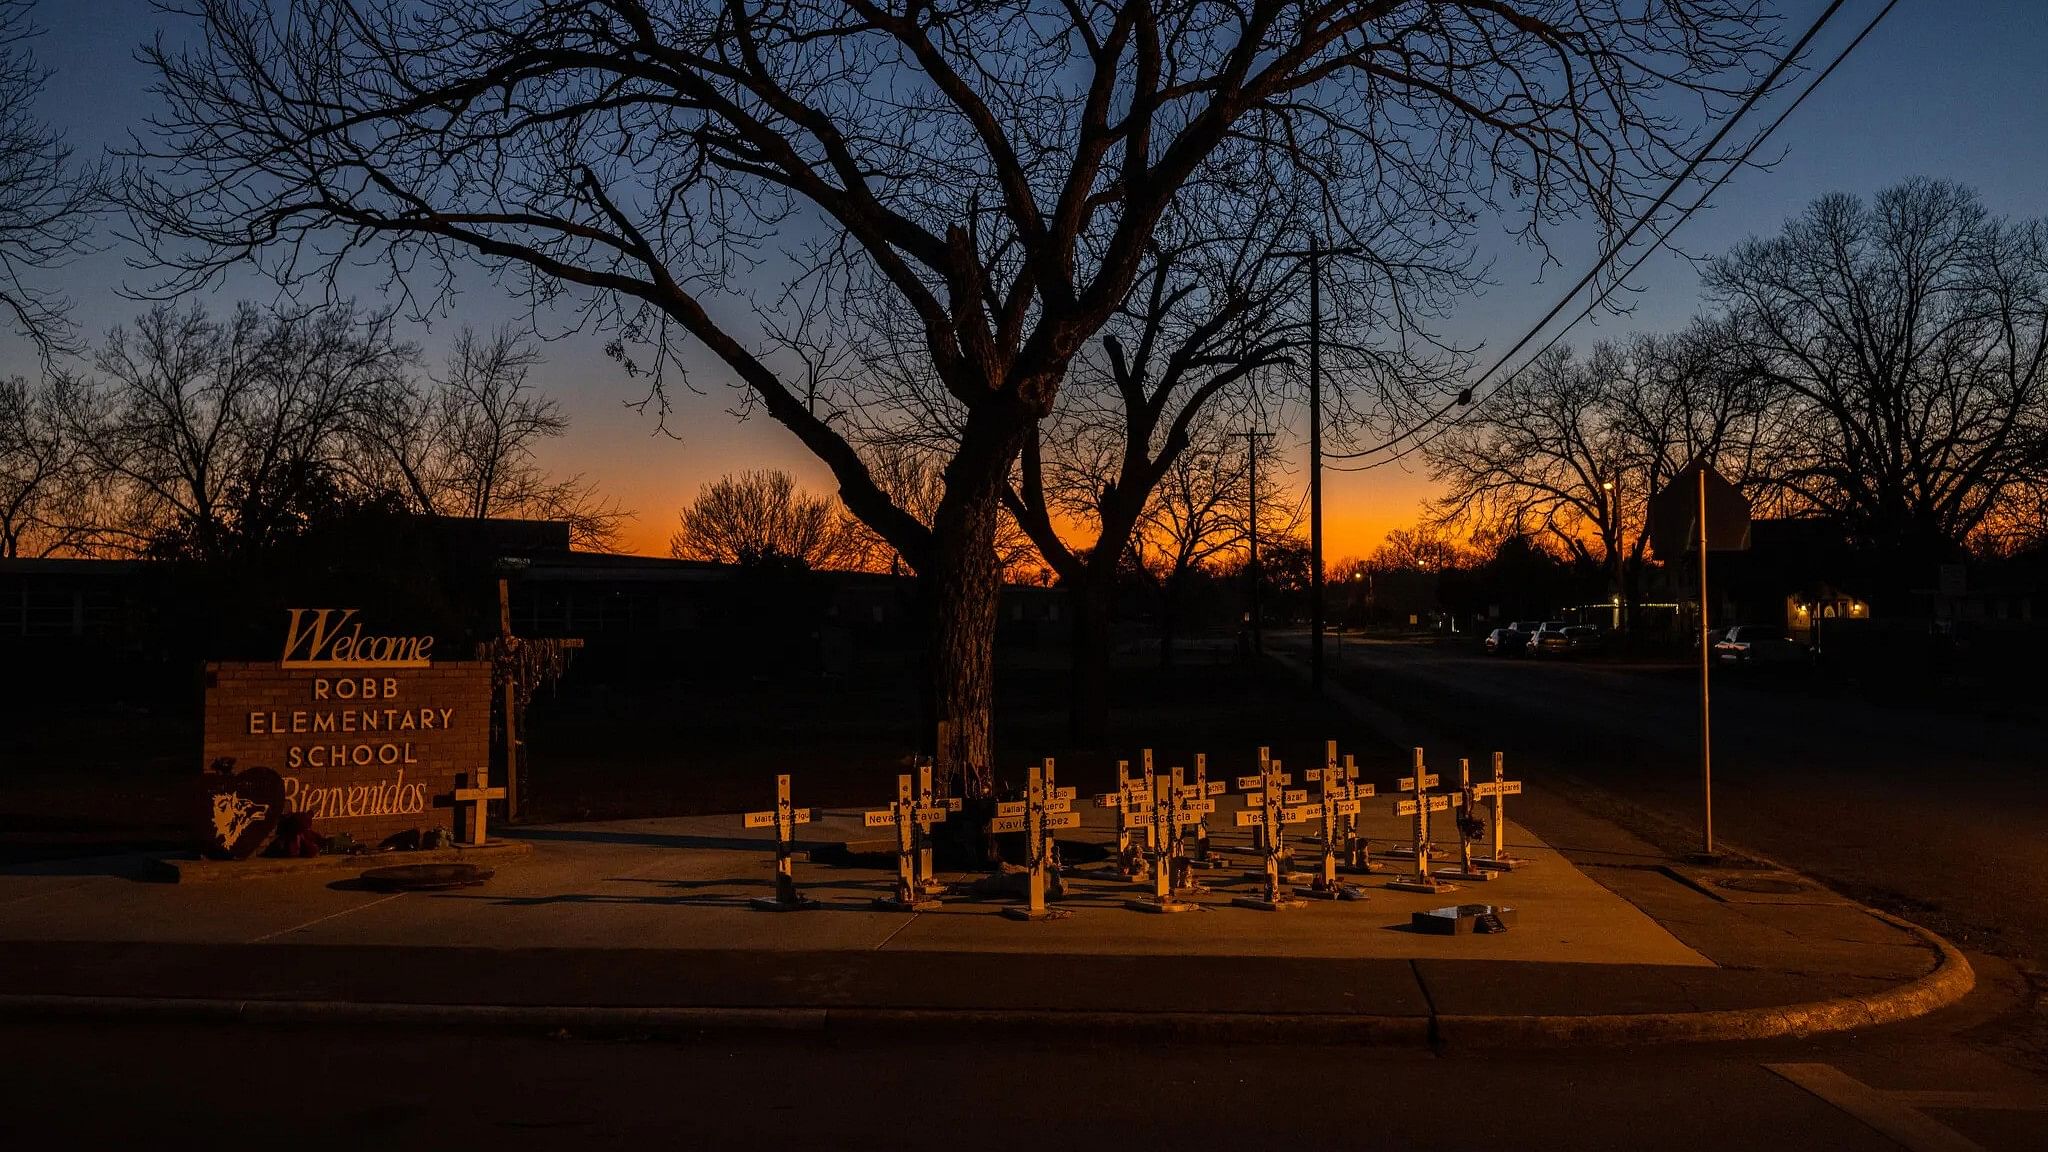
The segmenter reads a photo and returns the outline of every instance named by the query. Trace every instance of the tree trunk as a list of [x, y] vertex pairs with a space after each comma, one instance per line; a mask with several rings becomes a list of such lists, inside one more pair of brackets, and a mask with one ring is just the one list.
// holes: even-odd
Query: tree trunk
[[1115, 570], [1104, 572], [1090, 565], [1069, 588], [1071, 622], [1069, 727], [1071, 740], [1080, 747], [1096, 748], [1106, 739], [1109, 723], [1108, 692], [1113, 643]]
[[997, 507], [996, 487], [990, 482], [978, 493], [950, 492], [935, 521], [931, 569], [921, 575], [929, 588], [931, 693], [937, 722], [936, 767], [940, 776], [953, 782], [960, 796], [979, 799], [992, 795], [994, 789], [992, 739], [995, 634], [1001, 578], [994, 547]]

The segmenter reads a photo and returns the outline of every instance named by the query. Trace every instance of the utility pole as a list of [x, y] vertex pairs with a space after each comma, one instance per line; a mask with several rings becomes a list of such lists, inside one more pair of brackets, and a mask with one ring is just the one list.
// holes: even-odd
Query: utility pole
[[1275, 433], [1260, 431], [1247, 431], [1233, 434], [1246, 438], [1249, 487], [1249, 517], [1248, 524], [1249, 546], [1247, 572], [1250, 583], [1250, 622], [1253, 652], [1262, 655], [1261, 576], [1258, 547], [1259, 533], [1258, 463], [1260, 438], [1270, 439]]
[[1319, 239], [1312, 234], [1309, 241], [1308, 266], [1310, 280], [1309, 363], [1309, 455], [1310, 513], [1311, 672], [1312, 690], [1320, 696], [1324, 685], [1324, 647], [1325, 625], [1321, 454], [1321, 427], [1320, 298]]

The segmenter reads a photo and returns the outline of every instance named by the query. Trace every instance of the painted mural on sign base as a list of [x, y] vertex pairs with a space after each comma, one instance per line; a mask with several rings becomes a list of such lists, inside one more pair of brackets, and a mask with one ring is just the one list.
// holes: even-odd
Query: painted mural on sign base
[[492, 672], [488, 661], [432, 661], [433, 638], [370, 633], [353, 609], [296, 609], [289, 612], [282, 658], [276, 662], [224, 662], [207, 664], [203, 766], [229, 757], [238, 769], [268, 768], [282, 778], [284, 811], [310, 813], [314, 831], [326, 837], [345, 832], [360, 842], [373, 843], [399, 831], [451, 826], [452, 810], [445, 804], [459, 777], [488, 766]]

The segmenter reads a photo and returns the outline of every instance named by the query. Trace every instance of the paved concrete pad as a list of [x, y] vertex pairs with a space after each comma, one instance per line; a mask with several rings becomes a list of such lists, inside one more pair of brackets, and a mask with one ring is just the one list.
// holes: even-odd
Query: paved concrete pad
[[[850, 950], [1409, 959], [1427, 957], [1564, 963], [1705, 966], [1711, 962], [1518, 827], [1511, 839], [1535, 865], [1443, 896], [1397, 892], [1381, 887], [1392, 875], [1353, 878], [1372, 893], [1368, 902], [1321, 903], [1276, 915], [1230, 906], [1229, 900], [1256, 887], [1234, 870], [1204, 877], [1214, 890], [1191, 897], [1201, 912], [1160, 918], [1122, 908], [1122, 900], [1147, 890], [1098, 868], [1067, 871], [1069, 919], [1024, 925], [997, 916], [1006, 901], [953, 898], [937, 911], [917, 915], [871, 910], [869, 901], [892, 890], [892, 873], [875, 868], [799, 864], [799, 884], [821, 907], [813, 912], [778, 915], [751, 910], [745, 901], [768, 890], [772, 851], [764, 834], [742, 831], [730, 816], [608, 822], [517, 830], [536, 850], [504, 865], [486, 887], [396, 897], [362, 890], [352, 877], [329, 872], [192, 888], [112, 877], [8, 875], [0, 889], [0, 939], [519, 947]], [[1409, 931], [1410, 913], [1464, 900], [1505, 903], [1520, 909], [1520, 925], [1510, 933], [1472, 938], [1440, 938]], [[832, 811], [805, 828], [804, 845], [816, 847], [866, 836], [856, 812]], [[1373, 811], [1364, 826], [1382, 847], [1400, 835], [1406, 821]], [[1109, 813], [1089, 810], [1071, 840], [1113, 837]], [[1233, 829], [1211, 836], [1217, 848], [1247, 850], [1247, 843]], [[1215, 823], [1226, 824], [1238, 801], [1227, 797]]]

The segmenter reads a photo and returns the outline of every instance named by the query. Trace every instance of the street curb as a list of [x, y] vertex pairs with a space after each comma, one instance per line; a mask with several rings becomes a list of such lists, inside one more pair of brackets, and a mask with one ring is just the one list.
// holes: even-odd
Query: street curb
[[482, 1030], [554, 1032], [598, 1036], [752, 1032], [775, 1033], [966, 1035], [985, 1037], [991, 1033], [1136, 1037], [1238, 1043], [1314, 1043], [1450, 1049], [1541, 1048], [1583, 1044], [1614, 1045], [1718, 1042], [1806, 1036], [1865, 1028], [1912, 1019], [1954, 1003], [1974, 989], [1975, 973], [1959, 951], [1931, 931], [1872, 909], [1871, 914], [1920, 939], [1938, 958], [1930, 973], [1879, 993], [1755, 1009], [1579, 1016], [1432, 1015], [1398, 1016], [1315, 1014], [823, 1007], [663, 1007], [460, 1005], [104, 996], [0, 995], [0, 1018], [77, 1018], [272, 1025], [395, 1025]]
[[1878, 1026], [1917, 1018], [1960, 1001], [1974, 989], [1976, 980], [1972, 966], [1960, 952], [1937, 934], [1889, 913], [1867, 908], [1863, 911], [1917, 938], [1936, 955], [1935, 968], [1917, 979], [1871, 995], [1841, 997], [1773, 1007], [1695, 1012], [1573, 1016], [1513, 1016], [1459, 1015], [1437, 1016], [1434, 1021], [1439, 1046], [1483, 1048], [1538, 1047], [1589, 1043], [1607, 1045], [1720, 1042], [1805, 1037]]
[[1430, 1042], [1429, 1018], [1325, 1014], [1261, 1014], [971, 1009], [660, 1007], [459, 1005], [49, 995], [0, 995], [0, 1019], [107, 1019], [263, 1025], [374, 1025], [555, 1032], [597, 1036], [732, 1032], [962, 1034], [986, 1037], [990, 1032], [1191, 1039], [1251, 1043], [1314, 1042], [1426, 1047]]

